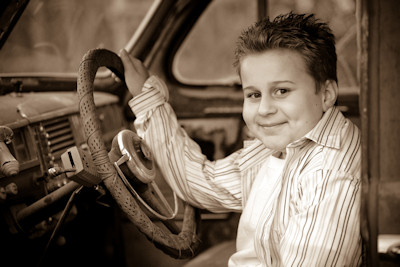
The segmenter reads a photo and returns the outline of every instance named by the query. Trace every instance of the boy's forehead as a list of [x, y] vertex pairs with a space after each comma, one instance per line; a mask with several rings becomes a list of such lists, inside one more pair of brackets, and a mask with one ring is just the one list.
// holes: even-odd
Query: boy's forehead
[[275, 81], [290, 81], [294, 79], [302, 78], [302, 76], [310, 76], [304, 59], [301, 54], [295, 51], [287, 49], [272, 49], [267, 51], [258, 53], [252, 53], [243, 57], [240, 62], [240, 74], [242, 82], [246, 83], [250, 80], [259, 79], [267, 79], [271, 82]]
[[283, 58], [292, 59], [300, 62], [305, 65], [306, 63], [304, 58], [302, 54], [298, 51], [294, 49], [282, 48], [275, 48], [271, 49], [267, 49], [263, 51], [255, 52], [250, 52], [245, 55], [243, 55], [239, 62], [239, 65], [242, 65], [244, 61], [249, 58]]

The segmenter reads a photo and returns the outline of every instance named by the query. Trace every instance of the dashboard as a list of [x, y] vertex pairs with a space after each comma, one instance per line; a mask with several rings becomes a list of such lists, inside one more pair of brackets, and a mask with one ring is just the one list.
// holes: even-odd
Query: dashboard
[[[2, 166], [0, 173], [0, 212], [3, 219], [1, 223], [7, 225], [8, 235], [21, 234], [31, 237], [39, 236], [46, 232], [50, 231], [53, 226], [46, 222], [62, 210], [65, 200], [78, 185], [77, 183], [70, 181], [64, 173], [57, 175], [51, 173], [50, 169], [61, 165], [60, 157], [68, 148], [76, 146], [86, 150], [87, 147], [78, 109], [78, 97], [76, 92], [32, 92], [30, 93], [11, 93], [0, 97], [0, 126], [12, 131], [12, 138], [0, 151], [3, 156], [9, 152], [17, 164], [17, 172], [11, 173], [6, 172]], [[120, 130], [127, 128], [127, 123], [118, 104], [118, 96], [102, 92], [95, 92], [94, 97], [105, 143], [109, 149], [113, 138]], [[59, 206], [57, 202], [64, 203]], [[2, 162], [3, 166], [8, 162]]]

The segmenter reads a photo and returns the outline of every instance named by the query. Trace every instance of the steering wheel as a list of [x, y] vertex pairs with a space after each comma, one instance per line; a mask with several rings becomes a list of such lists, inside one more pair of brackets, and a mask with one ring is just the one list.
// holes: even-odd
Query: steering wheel
[[[111, 162], [110, 158], [116, 158], [115, 153], [108, 153], [102, 137], [99, 120], [96, 111], [93, 93], [95, 75], [99, 67], [106, 67], [124, 82], [124, 68], [121, 60], [118, 55], [111, 51], [104, 49], [92, 49], [85, 54], [79, 66], [77, 85], [80, 113], [89, 149], [94, 163], [103, 183], [121, 209], [127, 216], [131, 222], [135, 224], [142, 233], [157, 247], [172, 257], [181, 259], [193, 257], [197, 251], [199, 246], [199, 240], [197, 236], [197, 225], [199, 221], [199, 215], [196, 209], [186, 203], [185, 207], [183, 221], [183, 223], [179, 233], [176, 226], [171, 226], [171, 221], [168, 220], [162, 221], [168, 229], [162, 228], [152, 222], [148, 215], [143, 211], [128, 189], [126, 184], [122, 181], [115, 167]], [[143, 183], [140, 192], [145, 195], [146, 202], [158, 203], [150, 188]], [[148, 170], [139, 164], [139, 169], [146, 173]], [[136, 176], [141, 174], [135, 173]]]

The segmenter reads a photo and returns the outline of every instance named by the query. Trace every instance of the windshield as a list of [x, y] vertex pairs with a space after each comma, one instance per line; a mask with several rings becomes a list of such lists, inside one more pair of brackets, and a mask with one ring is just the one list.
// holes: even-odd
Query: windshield
[[0, 73], [39, 73], [43, 72], [50, 73], [73, 73], [77, 72], [80, 60], [89, 49], [96, 48], [105, 48], [117, 52], [127, 44], [152, 4], [155, 0], [119, 0], [115, 1], [103, 0], [46, 0], [31, 0], [0, 52]]

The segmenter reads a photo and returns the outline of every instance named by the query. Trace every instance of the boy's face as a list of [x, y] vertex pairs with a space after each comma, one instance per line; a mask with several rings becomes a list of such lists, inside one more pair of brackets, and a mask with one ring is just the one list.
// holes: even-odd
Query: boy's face
[[300, 54], [294, 51], [279, 49], [266, 51], [262, 53], [248, 55], [241, 59], [240, 70], [244, 96], [243, 117], [251, 133], [263, 142], [266, 147], [279, 151], [285, 151], [286, 146], [290, 143], [302, 137], [307, 133], [317, 124], [326, 108], [324, 104], [324, 93], [320, 92], [316, 94], [316, 83], [312, 76], [308, 74], [305, 63]]

